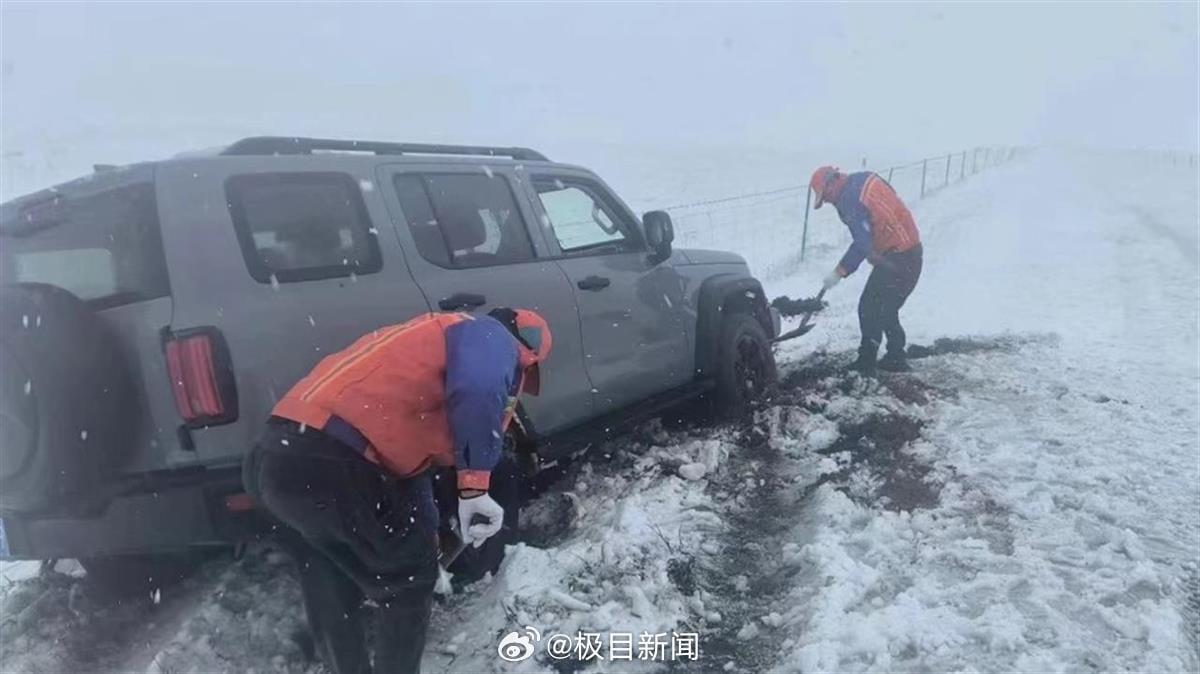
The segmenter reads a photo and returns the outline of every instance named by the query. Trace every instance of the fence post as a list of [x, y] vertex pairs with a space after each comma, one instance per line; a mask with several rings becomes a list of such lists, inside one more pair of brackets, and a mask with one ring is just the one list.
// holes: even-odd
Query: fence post
[[864, 156], [862, 159], [861, 164], [861, 168], [866, 168], [867, 164], [867, 158]]
[[960, 174], [960, 181], [965, 180], [965, 163], [966, 151], [964, 150], [961, 157]]
[[924, 159], [922, 162], [922, 173], [921, 194], [921, 198], [923, 198], [925, 194], [926, 190], [926, 182], [928, 159]]
[[890, 167], [888, 170], [888, 176], [887, 180], [890, 185], [892, 181], [892, 178], [895, 167]]
[[953, 155], [948, 154], [946, 158], [946, 169], [944, 178], [943, 187], [948, 186], [951, 166], [951, 156]]
[[802, 237], [802, 244], [800, 256], [800, 260], [803, 261], [805, 257], [806, 250], [807, 236], [809, 217], [812, 193], [812, 189], [806, 189], [805, 211], [804, 215]]

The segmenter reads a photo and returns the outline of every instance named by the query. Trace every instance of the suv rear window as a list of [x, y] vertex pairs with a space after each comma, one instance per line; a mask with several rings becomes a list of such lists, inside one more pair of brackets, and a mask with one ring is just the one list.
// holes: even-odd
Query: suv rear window
[[393, 179], [401, 207], [420, 254], [428, 261], [447, 267], [473, 267], [499, 265], [532, 260], [534, 255], [526, 225], [506, 178], [496, 175], [456, 174], [399, 174]]
[[170, 289], [161, 240], [154, 187], [152, 183], [138, 183], [80, 197], [60, 195], [26, 206], [17, 213], [14, 221], [6, 222], [0, 235], [0, 271], [4, 283], [44, 283], [61, 287], [100, 309], [170, 295]]
[[239, 238], [246, 263], [252, 277], [263, 283], [301, 281], [377, 272], [381, 267], [381, 256], [359, 186], [350, 175], [338, 173], [262, 173], [231, 176], [225, 183], [231, 216]]

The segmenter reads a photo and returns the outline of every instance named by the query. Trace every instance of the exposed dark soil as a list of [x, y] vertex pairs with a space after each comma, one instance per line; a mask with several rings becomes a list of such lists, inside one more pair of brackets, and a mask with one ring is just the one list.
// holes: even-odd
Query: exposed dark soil
[[906, 354], [909, 359], [918, 359], [951, 354], [970, 354], [988, 351], [995, 351], [1012, 352], [1018, 350], [1022, 344], [1038, 337], [1000, 337], [996, 338], [938, 338], [931, 346], [912, 344], [907, 347]]
[[[906, 511], [937, 506], [941, 485], [928, 479], [931, 468], [903, 450], [905, 446], [918, 438], [923, 424], [920, 420], [896, 414], [884, 414], [839, 427], [840, 437], [828, 448], [820, 452], [831, 455], [849, 451], [851, 462], [841, 471], [824, 476], [819, 482], [836, 484], [846, 482], [853, 472], [867, 470], [879, 485], [868, 497], [877, 499], [879, 505], [889, 510]], [[863, 495], [838, 486], [853, 499], [862, 501]]]
[[[700, 585], [719, 598], [721, 621], [702, 635], [701, 649], [710, 669], [714, 663], [734, 662], [738, 671], [762, 671], [768, 668], [778, 655], [778, 646], [764, 631], [759, 621], [766, 609], [777, 601], [799, 569], [783, 565], [780, 560], [780, 547], [801, 508], [806, 494], [790, 489], [785, 457], [771, 447], [761, 429], [747, 423], [737, 438], [742, 465], [736, 470], [730, 470], [710, 482], [712, 489], [741, 494], [725, 517], [728, 526], [721, 555], [716, 564], [705, 569]], [[742, 640], [737, 634], [748, 623], [755, 623], [760, 629], [760, 635]], [[738, 577], [745, 577], [745, 585], [739, 585]]]
[[[709, 481], [713, 491], [737, 494], [725, 516], [728, 528], [717, 564], [704, 567], [698, 579], [701, 587], [720, 598], [721, 620], [704, 635], [702, 647], [707, 664], [733, 662], [738, 671], [760, 671], [770, 667], [778, 656], [778, 639], [760, 619], [787, 594], [801, 568], [783, 563], [782, 546], [804, 512], [805, 504], [821, 485], [828, 484], [867, 505], [900, 511], [932, 507], [938, 503], [941, 484], [931, 477], [931, 468], [910, 452], [910, 445], [921, 436], [922, 419], [900, 413], [884, 413], [839, 425], [839, 438], [822, 454], [850, 456], [844, 469], [821, 477], [798, 489], [794, 478], [802, 478], [795, 460], [774, 449], [763, 425], [745, 421], [738, 434], [737, 462]], [[781, 414], [822, 414], [833, 396], [889, 393], [906, 404], [923, 405], [947, 394], [927, 385], [915, 375], [893, 375], [879, 379], [879, 388], [855, 374], [845, 373], [846, 355], [819, 352], [785, 374], [777, 390], [762, 407], [779, 407]], [[851, 478], [866, 473], [875, 487], [868, 495], [851, 489]], [[758, 628], [758, 634], [742, 640], [737, 633], [750, 622]]]

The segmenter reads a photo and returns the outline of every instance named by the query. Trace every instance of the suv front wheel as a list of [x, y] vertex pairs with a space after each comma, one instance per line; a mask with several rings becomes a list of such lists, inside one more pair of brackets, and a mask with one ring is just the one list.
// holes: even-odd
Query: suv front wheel
[[749, 411], [751, 404], [773, 388], [776, 382], [776, 367], [769, 337], [760, 322], [752, 314], [737, 312], [728, 315], [723, 322], [719, 336], [717, 368], [713, 395], [718, 415], [727, 418], [740, 416]]

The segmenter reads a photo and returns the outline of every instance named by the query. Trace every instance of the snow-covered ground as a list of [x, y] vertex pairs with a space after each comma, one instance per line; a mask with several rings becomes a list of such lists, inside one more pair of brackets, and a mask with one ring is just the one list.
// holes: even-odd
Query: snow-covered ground
[[[1200, 280], [1196, 173], [1150, 156], [1040, 152], [952, 186], [915, 205], [926, 247], [924, 276], [904, 314], [911, 342], [933, 346], [933, 355], [914, 361], [914, 373], [864, 380], [840, 372], [857, 340], [855, 305], [866, 270], [836, 287], [814, 333], [780, 347], [781, 389], [750, 421], [726, 427], [667, 430], [654, 424], [596, 450], [556, 486], [579, 510], [573, 530], [546, 547], [513, 547], [499, 575], [443, 602], [436, 611], [424, 668], [453, 672], [654, 671], [678, 667], [700, 671], [1196, 671], [1200, 666], [1200, 364], [1197, 359]], [[236, 562], [214, 561], [188, 582], [157, 597], [114, 605], [90, 599], [72, 577], [24, 578], [0, 586], [0, 671], [317, 672], [292, 637], [302, 624], [299, 594], [280, 553], [261, 545]], [[840, 254], [838, 225], [825, 218], [804, 266], [768, 279], [770, 295], [809, 296]], [[699, 658], [674, 663], [638, 659], [640, 634], [665, 635], [667, 657], [675, 635], [698, 635]], [[600, 634], [603, 660], [557, 661], [546, 654], [551, 634]], [[542, 635], [532, 658], [508, 663], [496, 655], [501, 638], [527, 625]], [[633, 659], [611, 660], [610, 633], [634, 635]]]

